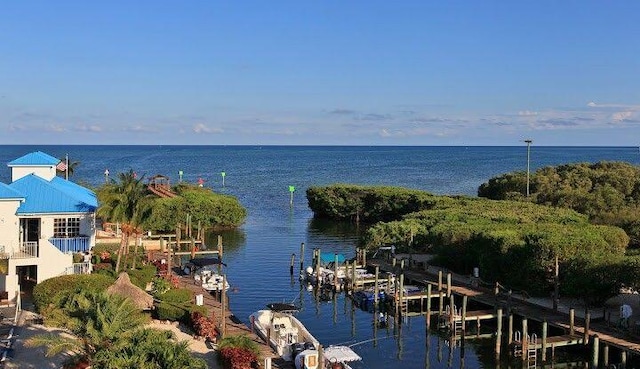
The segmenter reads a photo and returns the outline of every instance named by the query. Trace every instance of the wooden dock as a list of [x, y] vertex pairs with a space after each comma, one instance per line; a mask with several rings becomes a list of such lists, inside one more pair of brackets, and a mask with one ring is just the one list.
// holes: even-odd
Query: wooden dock
[[[504, 310], [505, 316], [516, 315], [554, 327], [560, 328], [567, 334], [555, 337], [546, 337], [545, 347], [556, 347], [575, 344], [592, 344], [596, 361], [600, 350], [608, 353], [609, 347], [615, 347], [621, 351], [621, 362], [626, 362], [627, 354], [640, 355], [640, 336], [610, 326], [604, 321], [591, 322], [587, 313], [584, 318], [575, 318], [573, 311], [569, 314], [530, 302], [519, 296], [508, 295], [503, 293], [496, 293], [496, 289], [479, 286], [469, 277], [447, 273], [447, 283], [443, 283], [443, 272], [433, 268], [427, 270], [406, 268], [401, 269], [399, 264], [376, 259], [369, 261], [368, 266], [378, 268], [382, 271], [392, 272], [403, 276], [405, 281], [430, 286], [435, 289], [435, 296], [444, 291], [449, 296], [467, 297], [475, 301], [494, 308]], [[474, 315], [489, 319], [490, 313], [472, 312], [467, 312], [464, 321], [473, 321]], [[536, 347], [542, 350], [542, 342]], [[509, 336], [509, 343], [514, 342]], [[602, 350], [599, 345], [603, 345]]]

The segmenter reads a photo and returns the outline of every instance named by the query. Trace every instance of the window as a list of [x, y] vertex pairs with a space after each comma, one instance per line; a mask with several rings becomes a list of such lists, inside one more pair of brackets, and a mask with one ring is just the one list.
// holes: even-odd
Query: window
[[80, 236], [80, 218], [59, 218], [54, 220], [54, 238], [72, 238]]

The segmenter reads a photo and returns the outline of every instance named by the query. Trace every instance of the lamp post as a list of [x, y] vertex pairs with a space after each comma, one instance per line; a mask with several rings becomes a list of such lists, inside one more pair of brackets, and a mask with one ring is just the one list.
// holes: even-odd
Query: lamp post
[[523, 141], [527, 144], [527, 175], [526, 180], [527, 178], [526, 193], [526, 197], [528, 198], [530, 194], [530, 146], [532, 142], [532, 140], [531, 139], [527, 139]]

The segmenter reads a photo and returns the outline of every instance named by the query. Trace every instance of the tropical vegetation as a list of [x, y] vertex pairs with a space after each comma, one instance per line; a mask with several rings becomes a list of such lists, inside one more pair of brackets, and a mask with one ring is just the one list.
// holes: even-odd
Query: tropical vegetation
[[[437, 196], [421, 191], [400, 188], [340, 185], [310, 188], [307, 193], [310, 206], [316, 216], [340, 219], [367, 220], [370, 224], [361, 238], [361, 247], [375, 249], [380, 246], [395, 245], [398, 252], [420, 252], [434, 254], [432, 263], [446, 267], [458, 273], [470, 274], [474, 267], [479, 267], [484, 281], [492, 283], [498, 281], [516, 290], [525, 290], [530, 294], [546, 294], [553, 289], [556, 256], [560, 265], [562, 294], [586, 298], [588, 303], [598, 303], [616, 293], [621, 285], [640, 284], [640, 279], [625, 270], [629, 264], [637, 262], [624, 255], [630, 238], [619, 227], [591, 224], [588, 217], [569, 209], [557, 208], [518, 201], [498, 201], [460, 196]], [[596, 278], [604, 274], [609, 278]]]
[[526, 197], [526, 172], [507, 173], [490, 179], [479, 187], [478, 196], [496, 200], [506, 199], [524, 201], [557, 207], [570, 208], [588, 216], [592, 223], [614, 225], [624, 229], [630, 238], [630, 247], [640, 247], [640, 167], [624, 162], [600, 162], [596, 163], [578, 163], [544, 167], [539, 169], [530, 175], [530, 196]]

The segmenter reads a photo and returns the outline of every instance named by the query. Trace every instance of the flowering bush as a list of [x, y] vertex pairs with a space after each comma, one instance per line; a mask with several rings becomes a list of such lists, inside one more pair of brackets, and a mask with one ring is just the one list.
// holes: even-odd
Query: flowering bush
[[180, 284], [180, 280], [179, 277], [175, 276], [176, 275], [171, 275], [169, 282], [173, 288], [178, 288]]
[[251, 368], [252, 363], [257, 362], [257, 357], [255, 353], [248, 349], [241, 347], [225, 347], [220, 350], [221, 358], [225, 369], [247, 369]]
[[208, 340], [215, 342], [217, 338], [218, 334], [215, 324], [215, 321], [205, 316], [201, 313], [197, 311], [191, 312], [191, 319], [192, 325], [196, 335], [203, 337]]

